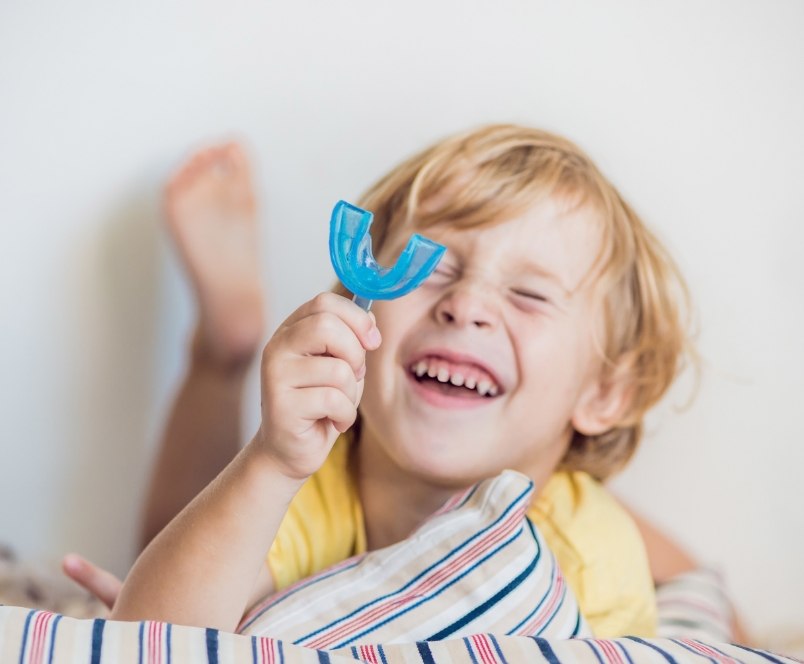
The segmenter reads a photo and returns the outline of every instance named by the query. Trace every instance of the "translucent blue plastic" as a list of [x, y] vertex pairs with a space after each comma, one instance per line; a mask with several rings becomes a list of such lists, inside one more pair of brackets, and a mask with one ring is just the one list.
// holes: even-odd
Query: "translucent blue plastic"
[[433, 271], [446, 251], [445, 247], [418, 234], [413, 234], [393, 267], [382, 267], [374, 260], [369, 228], [373, 220], [372, 213], [340, 200], [334, 207], [331, 219], [329, 244], [331, 261], [338, 277], [346, 288], [354, 294], [354, 301], [368, 312], [373, 300], [385, 300], [398, 298], [417, 288]]

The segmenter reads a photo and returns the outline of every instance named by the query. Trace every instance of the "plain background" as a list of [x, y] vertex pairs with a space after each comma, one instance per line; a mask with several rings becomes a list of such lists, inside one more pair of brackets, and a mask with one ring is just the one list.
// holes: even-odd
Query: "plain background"
[[[702, 560], [720, 566], [747, 621], [759, 634], [798, 625], [804, 612], [804, 535], [801, 426], [803, 376], [804, 127], [804, 2], [792, 1], [550, 2], [546, 0], [345, 2], [244, 0], [217, 2], [4, 1], [0, 10], [0, 455], [0, 538], [27, 557], [54, 561], [66, 550], [78, 550], [122, 574], [133, 560], [137, 512], [158, 433], [182, 368], [193, 312], [188, 290], [162, 229], [160, 198], [165, 177], [193, 150], [213, 140], [244, 139], [257, 166], [265, 276], [272, 303], [272, 326], [333, 280], [325, 246], [329, 211], [338, 198], [352, 199], [401, 158], [449, 133], [486, 122], [515, 121], [543, 127], [568, 136], [587, 150], [675, 254], [695, 298], [704, 368], [696, 400], [684, 411], [692, 380], [684, 378], [651, 417], [638, 459], [614, 484], [615, 490], [685, 543]], [[255, 379], [248, 393], [247, 434], [255, 429], [259, 395]]]

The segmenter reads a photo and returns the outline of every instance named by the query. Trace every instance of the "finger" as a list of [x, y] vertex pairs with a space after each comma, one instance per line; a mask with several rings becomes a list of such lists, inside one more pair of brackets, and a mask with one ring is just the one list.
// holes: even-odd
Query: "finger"
[[364, 349], [369, 350], [377, 349], [381, 342], [381, 336], [376, 324], [373, 314], [368, 313], [347, 298], [331, 292], [325, 292], [318, 295], [295, 311], [282, 325], [292, 325], [304, 318], [321, 313], [332, 313], [342, 320], [356, 335]]
[[313, 423], [323, 420], [329, 420], [338, 431], [342, 433], [349, 429], [355, 421], [357, 414], [357, 409], [355, 405], [344, 393], [337, 389], [328, 387], [313, 387], [295, 390], [291, 398], [293, 402], [294, 411], [303, 419]]
[[288, 386], [292, 388], [327, 387], [335, 388], [343, 392], [353, 404], [357, 404], [358, 394], [358, 377], [350, 365], [345, 361], [335, 357], [295, 357], [286, 364], [287, 375], [294, 377]]
[[91, 593], [110, 609], [112, 609], [122, 586], [122, 581], [109, 572], [95, 565], [78, 554], [67, 554], [62, 561], [62, 570], [70, 578]]
[[349, 365], [356, 376], [365, 363], [366, 351], [353, 330], [338, 316], [329, 312], [318, 312], [302, 319], [284, 332], [288, 348], [297, 356], [330, 356], [344, 361]]

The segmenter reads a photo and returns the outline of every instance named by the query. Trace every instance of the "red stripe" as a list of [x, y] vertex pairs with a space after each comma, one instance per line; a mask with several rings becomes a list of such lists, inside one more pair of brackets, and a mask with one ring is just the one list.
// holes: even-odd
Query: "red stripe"
[[521, 521], [525, 508], [521, 507], [511, 513], [508, 518], [462, 553], [444, 567], [436, 570], [429, 576], [419, 581], [418, 585], [408, 590], [402, 595], [389, 599], [347, 622], [335, 627], [333, 631], [320, 634], [312, 641], [302, 644], [314, 648], [324, 648], [348, 634], [355, 632], [398, 608], [432, 591], [445, 581], [453, 577], [455, 572], [477, 558], [489, 548], [507, 536]]
[[359, 649], [360, 655], [363, 661], [369, 662], [369, 664], [378, 664], [377, 658], [374, 650], [373, 646], [367, 645], [365, 646], [360, 646]]
[[34, 623], [34, 627], [31, 633], [31, 637], [28, 661], [29, 663], [34, 664], [40, 660], [40, 639], [39, 635], [41, 622], [42, 621], [43, 613], [39, 612], [36, 616]]
[[[318, 572], [313, 576], [306, 577], [292, 584], [280, 592], [270, 595], [266, 598], [246, 615], [240, 622], [236, 629], [236, 633], [241, 633], [263, 613], [292, 592], [300, 588], [318, 582]], [[332, 574], [343, 568], [355, 563], [366, 556], [368, 554], [364, 553], [345, 560], [326, 569], [327, 574]]]
[[266, 656], [268, 664], [274, 664], [275, 660], [274, 644], [272, 640], [265, 640], [265, 648]]
[[44, 648], [46, 639], [48, 626], [53, 616], [51, 612], [39, 612], [36, 617], [32, 638], [31, 648], [28, 662], [36, 663], [40, 662], [43, 657]]
[[708, 647], [701, 643], [687, 639], [681, 639], [680, 641], [697, 651], [715, 659], [725, 664], [739, 664], [738, 660], [732, 658], [724, 655]]
[[547, 603], [525, 628], [519, 632], [520, 635], [531, 636], [538, 635], [538, 631], [547, 621], [549, 617], [553, 615], [555, 606], [559, 604], [563, 595], [564, 581], [563, 575], [559, 573], [554, 581], [552, 591]]
[[671, 599], [667, 598], [663, 599], [659, 598], [657, 602], [659, 606], [666, 608], [668, 607], [679, 606], [683, 609], [689, 607], [707, 614], [711, 617], [723, 622], [727, 619], [722, 612], [718, 611], [711, 606], [698, 602], [685, 599]]
[[605, 639], [600, 639], [595, 641], [597, 642], [607, 655], [610, 662], [617, 664], [621, 664], [622, 660], [618, 651], [614, 645], [609, 641]]
[[491, 652], [485, 635], [472, 635], [472, 640], [475, 646], [475, 648], [481, 660], [485, 664], [494, 664], [495, 660]]
[[470, 488], [454, 495], [437, 511], [428, 518], [425, 522], [429, 521], [442, 514], [446, 513], [452, 509], [467, 497], [469, 493], [474, 489], [471, 486]]

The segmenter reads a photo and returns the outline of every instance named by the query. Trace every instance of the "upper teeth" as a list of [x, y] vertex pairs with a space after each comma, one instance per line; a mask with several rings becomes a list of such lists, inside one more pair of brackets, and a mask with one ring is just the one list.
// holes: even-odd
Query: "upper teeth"
[[455, 373], [450, 374], [450, 368], [441, 361], [435, 360], [429, 361], [425, 359], [417, 362], [411, 369], [417, 377], [423, 377], [425, 374], [431, 378], [435, 378], [440, 382], [444, 383], [448, 382], [456, 386], [463, 386], [468, 389], [476, 389], [481, 396], [489, 395], [494, 396], [498, 394], [500, 388], [489, 378], [485, 377], [465, 376], [457, 370]]

